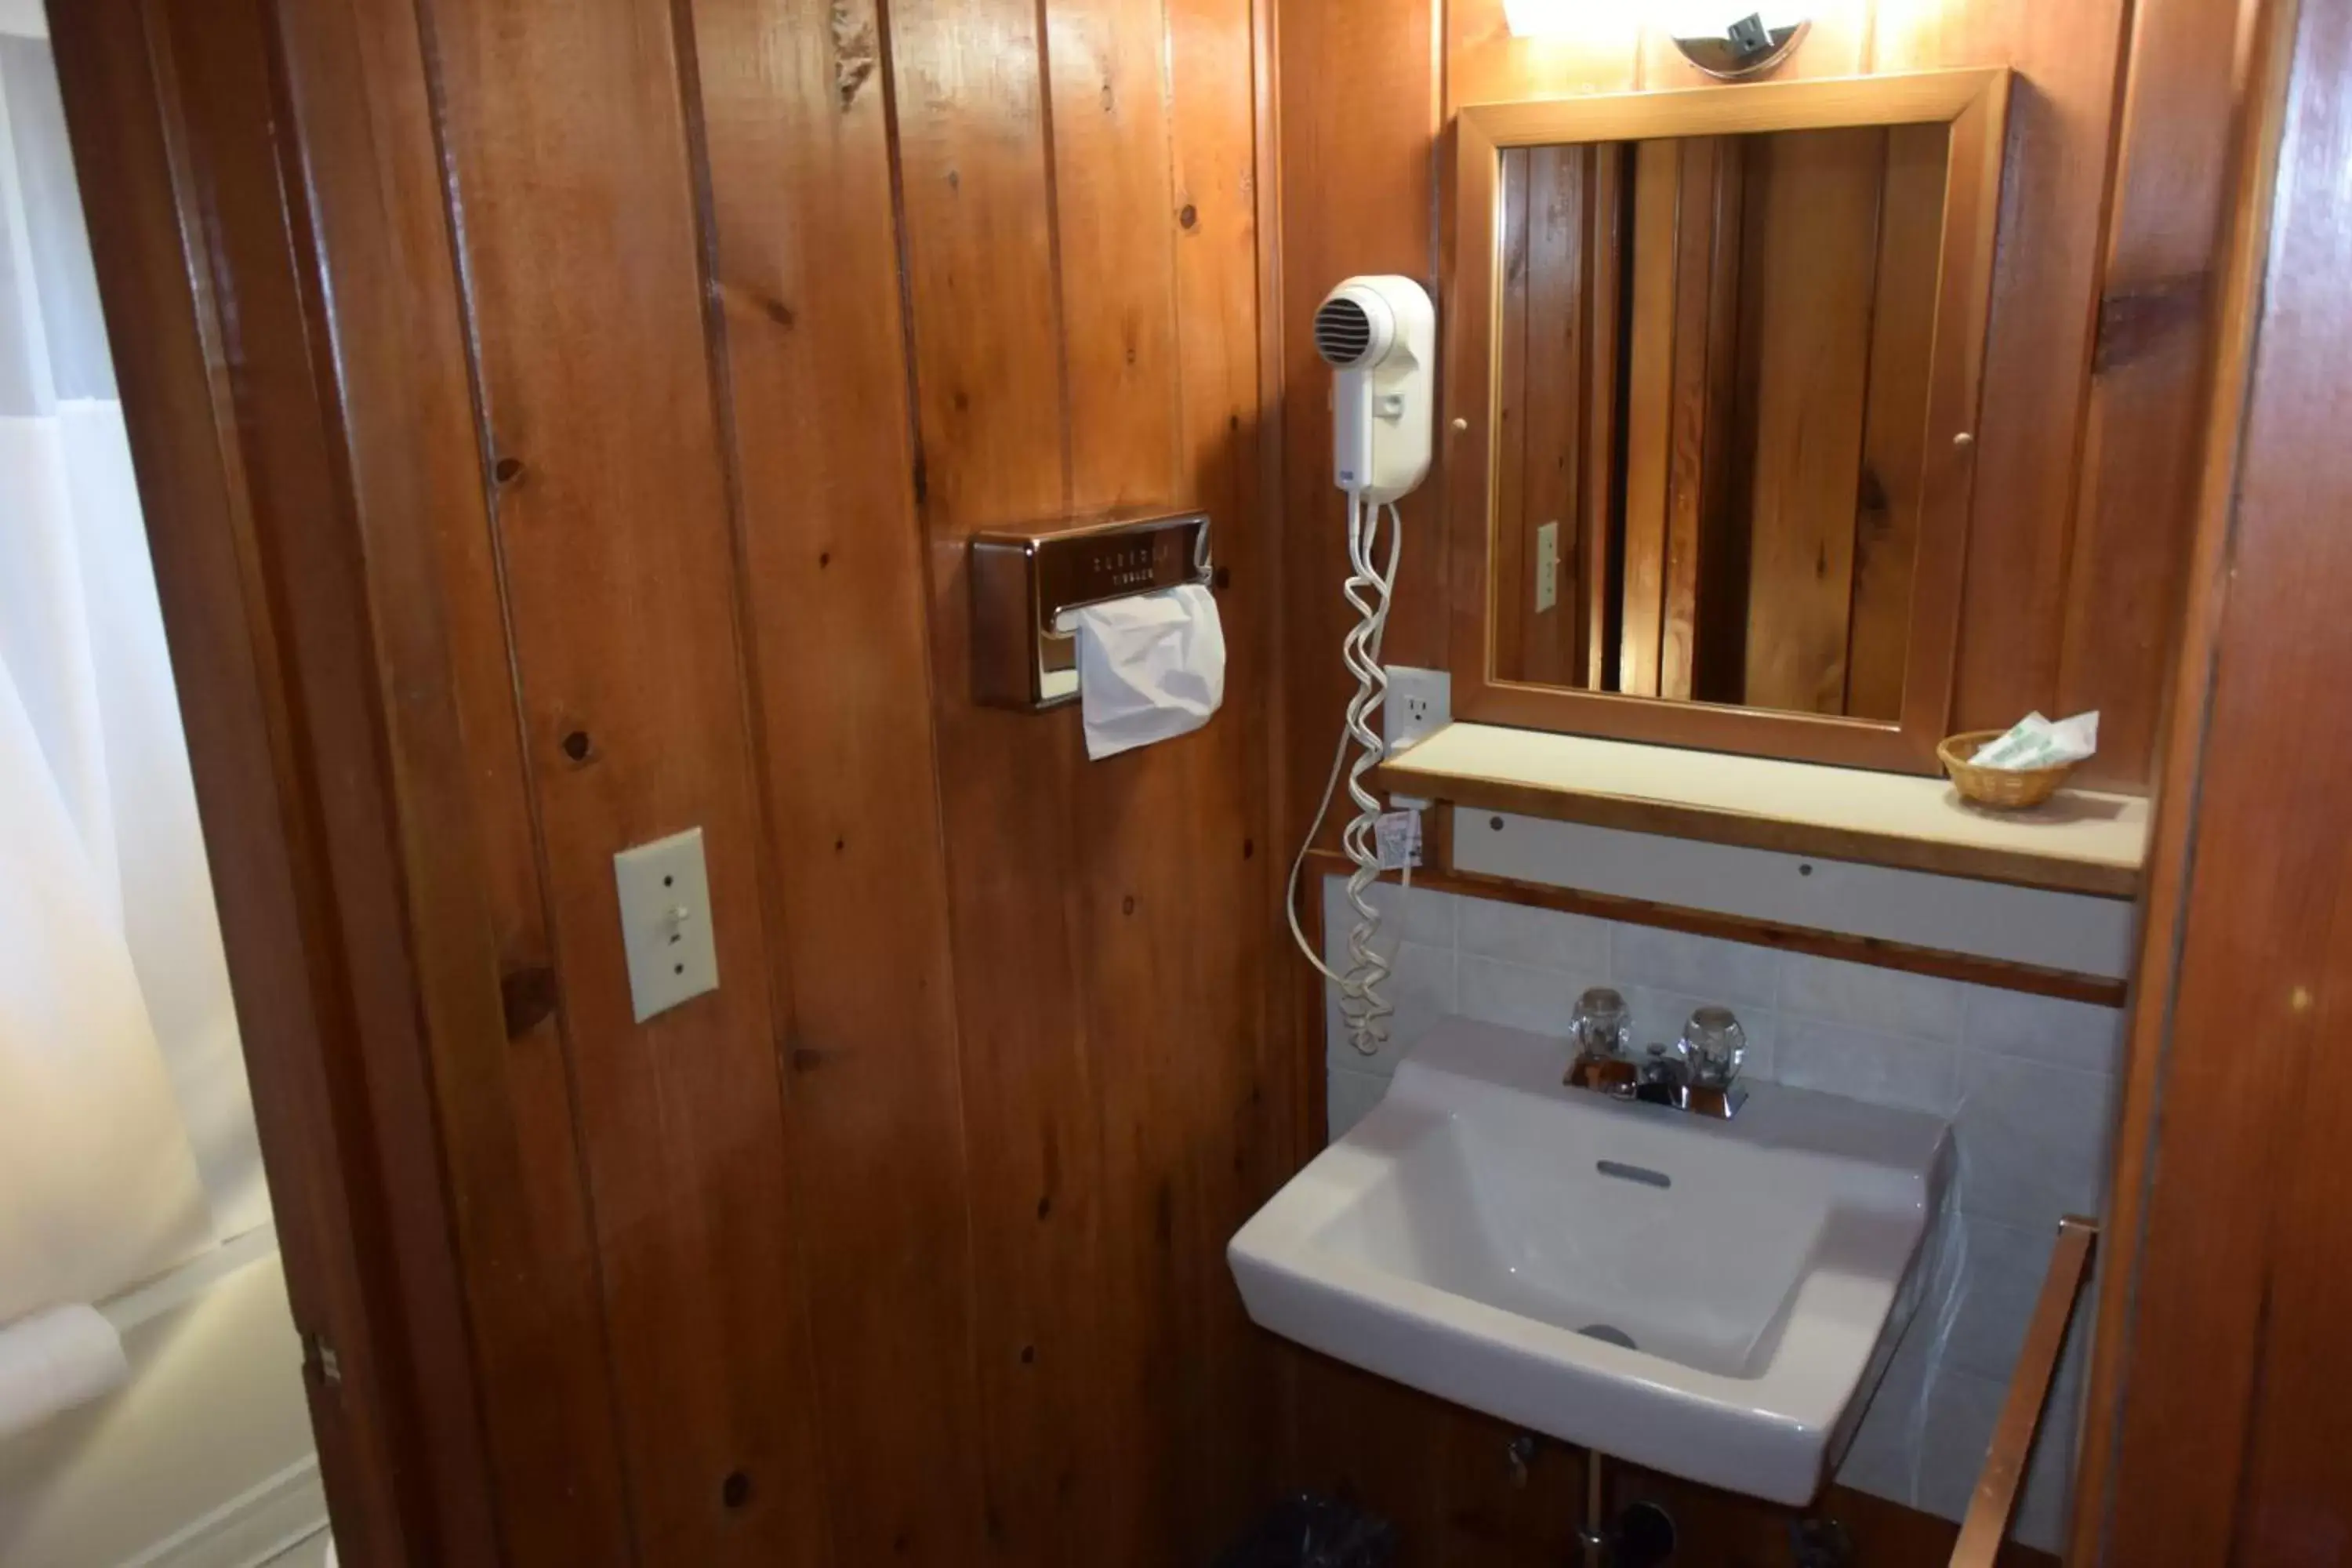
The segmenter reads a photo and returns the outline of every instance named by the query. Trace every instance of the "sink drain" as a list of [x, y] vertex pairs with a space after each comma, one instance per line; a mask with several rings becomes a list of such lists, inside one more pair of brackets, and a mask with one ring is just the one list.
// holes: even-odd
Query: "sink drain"
[[1584, 1326], [1577, 1331], [1580, 1334], [1628, 1350], [1637, 1350], [1638, 1346], [1632, 1336], [1615, 1326], [1604, 1323], [1596, 1323]]

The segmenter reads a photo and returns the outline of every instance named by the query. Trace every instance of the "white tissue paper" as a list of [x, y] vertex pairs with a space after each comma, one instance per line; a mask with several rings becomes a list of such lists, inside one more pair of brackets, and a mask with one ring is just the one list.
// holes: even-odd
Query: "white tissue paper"
[[1206, 586], [1189, 584], [1065, 613], [1058, 624], [1076, 633], [1078, 677], [1085, 739], [1089, 759], [1097, 760], [1201, 728], [1222, 703], [1226, 650], [1215, 599]]
[[0, 1328], [0, 1443], [120, 1386], [128, 1377], [128, 1366], [117, 1331], [94, 1308], [79, 1305], [47, 1309]]
[[1973, 765], [2016, 771], [2042, 768], [2079, 763], [2095, 754], [2099, 712], [2093, 710], [2054, 722], [2034, 711], [2000, 736], [1980, 747], [1969, 760]]

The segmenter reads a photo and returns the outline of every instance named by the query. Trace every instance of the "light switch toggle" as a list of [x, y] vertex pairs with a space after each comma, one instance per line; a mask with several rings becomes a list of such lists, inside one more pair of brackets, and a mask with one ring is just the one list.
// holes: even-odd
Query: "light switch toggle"
[[635, 1020], [641, 1022], [718, 986], [714, 935], [709, 911], [709, 892], [701, 829], [697, 827], [619, 852], [614, 858], [614, 874]]

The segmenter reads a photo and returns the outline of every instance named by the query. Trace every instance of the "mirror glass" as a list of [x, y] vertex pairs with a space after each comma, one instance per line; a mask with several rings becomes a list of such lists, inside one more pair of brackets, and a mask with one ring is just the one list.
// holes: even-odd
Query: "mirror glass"
[[1898, 718], [1907, 644], [1949, 135], [1946, 124], [1905, 124], [1504, 149], [1493, 492], [1494, 677], [1498, 680], [1891, 721]]

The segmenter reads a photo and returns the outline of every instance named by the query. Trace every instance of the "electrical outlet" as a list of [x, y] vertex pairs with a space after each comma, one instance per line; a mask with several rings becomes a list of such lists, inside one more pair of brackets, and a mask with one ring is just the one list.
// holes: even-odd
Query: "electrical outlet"
[[1537, 530], [1534, 593], [1534, 612], [1543, 615], [1556, 608], [1558, 596], [1559, 523], [1555, 521], [1544, 523]]
[[1389, 684], [1381, 710], [1386, 750], [1392, 754], [1406, 749], [1451, 721], [1449, 674], [1445, 671], [1391, 666], [1385, 668]]

